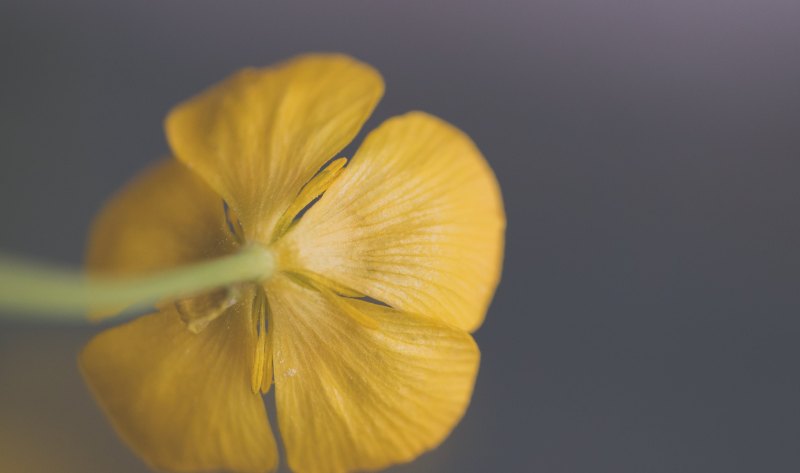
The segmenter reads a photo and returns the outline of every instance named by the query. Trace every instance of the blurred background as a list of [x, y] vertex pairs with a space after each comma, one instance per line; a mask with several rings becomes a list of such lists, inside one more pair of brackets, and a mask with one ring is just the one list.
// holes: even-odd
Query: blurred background
[[[502, 185], [509, 222], [504, 277], [484, 326], [475, 334], [484, 356], [472, 404], [465, 418], [443, 446], [394, 472], [704, 472], [800, 471], [800, 384], [798, 375], [800, 312], [800, 3], [794, 0], [743, 0], [349, 1], [274, 2], [205, 0], [154, 2], [4, 0], [0, 1], [0, 250], [77, 267], [81, 263], [87, 227], [103, 201], [138, 171], [167, 152], [161, 121], [171, 107], [245, 65], [266, 65], [304, 51], [346, 51], [380, 69], [387, 82], [387, 94], [367, 129], [398, 113], [417, 108], [439, 115], [465, 130], [486, 154]], [[74, 363], [77, 352], [97, 329], [0, 322], [0, 472], [146, 472], [145, 467], [120, 443], [84, 388]]]

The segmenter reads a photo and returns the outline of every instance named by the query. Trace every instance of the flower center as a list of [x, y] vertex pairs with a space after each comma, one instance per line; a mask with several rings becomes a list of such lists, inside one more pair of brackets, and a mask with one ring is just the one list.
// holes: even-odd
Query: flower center
[[[276, 259], [273, 251], [257, 244], [249, 244], [240, 248], [242, 264], [256, 268], [255, 273], [251, 270], [250, 274], [257, 274], [250, 279], [246, 279], [198, 294], [176, 300], [173, 303], [181, 318], [191, 332], [198, 333], [204, 329], [213, 321], [238, 303], [252, 301], [255, 295], [264, 292], [259, 283], [269, 278], [275, 273], [276, 265]], [[235, 275], [240, 268], [236, 267], [222, 268], [221, 272], [227, 270]], [[220, 276], [217, 272], [214, 276]], [[236, 278], [230, 278], [231, 282]]]

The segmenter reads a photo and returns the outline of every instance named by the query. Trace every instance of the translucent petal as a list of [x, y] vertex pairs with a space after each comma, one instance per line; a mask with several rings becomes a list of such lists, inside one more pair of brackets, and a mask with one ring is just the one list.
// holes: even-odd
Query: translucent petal
[[294, 200], [301, 188], [323, 165], [353, 139], [374, 108], [383, 93], [383, 81], [378, 72], [366, 65], [346, 56], [317, 54], [301, 56], [271, 68], [243, 70], [174, 109], [167, 118], [166, 127], [169, 142], [176, 156], [203, 177], [239, 213], [246, 236], [268, 243], [277, 220]]
[[255, 349], [255, 334], [249, 317], [248, 304], [239, 303], [197, 335], [189, 330], [175, 311], [162, 311], [101, 333], [88, 344], [80, 356], [81, 368], [88, 385], [121, 437], [153, 468], [170, 471], [189, 471], [222, 469], [245, 472], [264, 472], [276, 469], [278, 455], [275, 441], [268, 424], [262, 398], [251, 391], [250, 377]]
[[[436, 446], [445, 438], [464, 413], [470, 398], [479, 362], [479, 352], [470, 335], [435, 320], [400, 312], [386, 307], [357, 300], [341, 299], [336, 303], [321, 293], [280, 276], [270, 282], [267, 288], [273, 323], [275, 390], [279, 424], [290, 468], [299, 473], [333, 473], [357, 470], [372, 470], [411, 460], [423, 452]], [[377, 323], [377, 329], [367, 328], [341, 309], [344, 303]]]
[[492, 172], [481, 154], [469, 138], [451, 125], [424, 113], [415, 112], [388, 120], [369, 135], [346, 169], [321, 198], [277, 244], [282, 269], [299, 273], [315, 273], [351, 290], [384, 302], [400, 310], [431, 315], [465, 330], [475, 330], [481, 323], [500, 276], [505, 218], [499, 188]]

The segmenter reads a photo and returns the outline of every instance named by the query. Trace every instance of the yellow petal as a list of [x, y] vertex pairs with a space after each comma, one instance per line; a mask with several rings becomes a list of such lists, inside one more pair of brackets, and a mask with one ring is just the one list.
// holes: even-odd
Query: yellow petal
[[250, 379], [255, 345], [255, 336], [245, 304], [241, 302], [198, 334], [189, 331], [175, 311], [164, 311], [143, 317], [127, 324], [101, 333], [87, 345], [80, 357], [81, 368], [88, 385], [121, 437], [150, 465], [157, 469], [177, 472], [222, 469], [245, 472], [267, 472], [275, 469], [278, 457], [275, 441], [267, 421], [262, 398], [251, 391]]
[[317, 54], [301, 56], [271, 68], [243, 70], [174, 109], [166, 120], [167, 137], [176, 156], [199, 174], [234, 207], [241, 218], [247, 237], [269, 243], [277, 220], [319, 168], [352, 140], [368, 117], [383, 93], [383, 81], [378, 72], [366, 65], [346, 56]]
[[222, 199], [204, 181], [172, 158], [155, 164], [134, 179], [107, 203], [96, 218], [90, 234], [87, 256], [87, 267], [91, 272], [115, 275], [135, 275], [168, 268], [228, 253], [235, 247], [235, 239], [227, 227]]
[[475, 330], [481, 323], [500, 276], [505, 218], [499, 189], [494, 175], [479, 151], [468, 137], [452, 126], [432, 116], [417, 112], [388, 120], [369, 135], [344, 172], [278, 244], [280, 264], [285, 271], [312, 272], [404, 311], [429, 314], [465, 330]]
[[[270, 282], [267, 289], [274, 331], [274, 359], [276, 403], [279, 424], [290, 468], [299, 473], [336, 473], [357, 470], [372, 470], [411, 460], [423, 452], [436, 446], [444, 439], [462, 416], [469, 402], [479, 361], [479, 351], [469, 335], [435, 320], [400, 312], [386, 307], [357, 300], [332, 301], [318, 292], [279, 276]], [[347, 304], [378, 324], [376, 329], [367, 328], [342, 310], [340, 304]]]

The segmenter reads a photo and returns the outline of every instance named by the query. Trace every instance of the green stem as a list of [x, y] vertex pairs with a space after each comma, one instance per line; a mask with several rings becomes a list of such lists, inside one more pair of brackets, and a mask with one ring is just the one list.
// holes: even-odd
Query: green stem
[[263, 247], [252, 245], [230, 255], [144, 276], [130, 277], [100, 277], [83, 273], [31, 264], [0, 257], [0, 317], [23, 316], [27, 320], [32, 316], [51, 321], [86, 320], [86, 313], [98, 311], [143, 309], [159, 301], [190, 296], [208, 290], [240, 282], [260, 280], [267, 278], [274, 272], [274, 258], [272, 253]]

